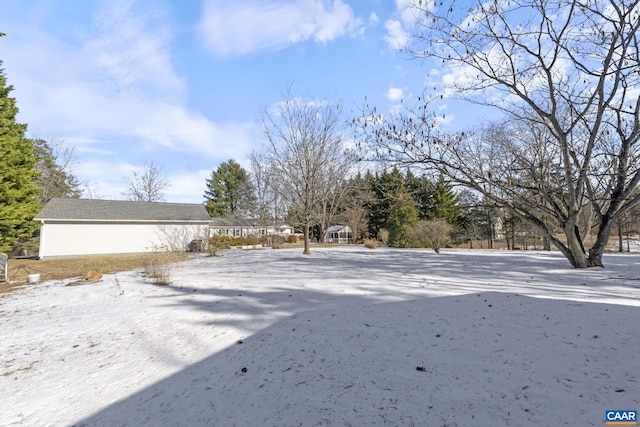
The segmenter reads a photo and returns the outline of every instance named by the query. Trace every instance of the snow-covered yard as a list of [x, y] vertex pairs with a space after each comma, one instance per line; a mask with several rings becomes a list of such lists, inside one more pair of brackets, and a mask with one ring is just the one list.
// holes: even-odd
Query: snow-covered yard
[[367, 426], [374, 425], [457, 426], [602, 426], [606, 409], [640, 409], [640, 257], [636, 255], [606, 255], [604, 269], [574, 270], [558, 253], [445, 250], [440, 255], [424, 250], [365, 249], [356, 246], [313, 250], [307, 257], [296, 250], [233, 251], [216, 258], [202, 257], [188, 261], [175, 269], [173, 286], [154, 286], [137, 271], [108, 275], [98, 284], [69, 287], [63, 281], [52, 281], [0, 295], [0, 426], [283, 426], [306, 425]]

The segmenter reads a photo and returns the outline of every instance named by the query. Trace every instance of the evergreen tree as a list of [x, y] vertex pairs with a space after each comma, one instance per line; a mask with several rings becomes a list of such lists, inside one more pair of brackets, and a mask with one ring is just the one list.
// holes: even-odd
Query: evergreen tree
[[251, 216], [255, 210], [255, 201], [254, 188], [249, 175], [241, 165], [232, 159], [227, 162], [223, 162], [216, 170], [212, 172], [211, 178], [206, 181], [207, 189], [205, 192], [206, 208], [210, 215], [214, 217], [228, 217], [245, 218]]
[[387, 220], [387, 227], [389, 234], [388, 245], [398, 247], [407, 247], [409, 243], [409, 232], [418, 221], [418, 210], [416, 209], [415, 202], [409, 193], [405, 188], [401, 188], [391, 199], [390, 210]]
[[460, 209], [458, 199], [455, 193], [452, 189], [451, 184], [445, 181], [443, 176], [441, 175], [435, 186], [433, 193], [433, 209], [430, 213], [430, 219], [440, 219], [445, 220], [451, 224], [456, 224], [460, 216]]
[[18, 111], [14, 98], [8, 97], [14, 87], [7, 85], [4, 69], [0, 68], [0, 251], [10, 251], [16, 242], [32, 237], [37, 225], [32, 219], [40, 211], [39, 190], [36, 184], [37, 173], [36, 169], [37, 159], [32, 141], [25, 137], [26, 125], [17, 123], [16, 118]]
[[413, 199], [414, 199], [420, 220], [425, 220], [433, 218], [433, 212], [435, 208], [434, 203], [435, 184], [425, 175], [420, 177], [416, 176], [409, 170], [407, 170], [405, 181], [406, 186]]
[[396, 167], [390, 171], [384, 170], [380, 173], [376, 173], [375, 175], [367, 174], [366, 179], [370, 182], [373, 195], [373, 199], [365, 205], [368, 212], [368, 227], [369, 235], [376, 239], [380, 230], [387, 227], [388, 218], [391, 212], [392, 203], [396, 195], [406, 190], [403, 174]]

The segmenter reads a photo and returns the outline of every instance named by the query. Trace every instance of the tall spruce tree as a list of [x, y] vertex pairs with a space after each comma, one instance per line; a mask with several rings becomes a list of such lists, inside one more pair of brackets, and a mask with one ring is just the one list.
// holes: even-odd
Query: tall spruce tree
[[434, 208], [434, 201], [435, 185], [426, 175], [418, 176], [414, 174], [411, 170], [407, 170], [405, 180], [407, 189], [416, 203], [416, 207], [418, 210], [419, 220], [425, 220], [432, 219]]
[[432, 211], [430, 215], [430, 219], [440, 219], [445, 220], [451, 224], [456, 224], [460, 215], [460, 210], [458, 198], [452, 188], [451, 184], [445, 181], [444, 177], [441, 174], [435, 186], [432, 197]]
[[214, 217], [227, 217], [246, 218], [255, 214], [255, 201], [254, 188], [249, 175], [245, 169], [235, 161], [231, 159], [227, 162], [223, 162], [216, 170], [212, 172], [211, 177], [206, 181], [207, 189], [205, 192], [206, 208], [210, 215]]
[[394, 167], [391, 171], [384, 170], [380, 173], [374, 175], [368, 174], [365, 179], [370, 182], [373, 195], [372, 199], [365, 206], [368, 212], [368, 229], [369, 235], [375, 238], [377, 237], [381, 229], [386, 229], [388, 226], [387, 222], [392, 209], [392, 203], [396, 195], [401, 192], [406, 190], [403, 176], [399, 169]]
[[394, 194], [390, 198], [390, 211], [387, 220], [387, 228], [389, 232], [388, 245], [394, 247], [407, 247], [409, 243], [409, 233], [412, 228], [418, 221], [418, 210], [415, 205], [415, 202], [406, 188], [402, 187]]
[[16, 118], [18, 111], [15, 99], [9, 96], [14, 87], [7, 85], [6, 78], [0, 62], [0, 252], [13, 250], [15, 243], [32, 237], [38, 225], [31, 219], [40, 211], [39, 189], [36, 183], [37, 173], [36, 169], [37, 159], [33, 142], [25, 137], [26, 125], [17, 123]]

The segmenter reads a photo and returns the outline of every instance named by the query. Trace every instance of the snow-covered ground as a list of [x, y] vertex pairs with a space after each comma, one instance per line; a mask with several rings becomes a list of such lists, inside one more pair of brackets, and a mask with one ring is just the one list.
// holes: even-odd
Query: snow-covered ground
[[108, 275], [97, 284], [68, 287], [64, 281], [51, 281], [0, 296], [0, 426], [264, 426], [325, 425], [348, 426], [395, 425], [436, 426], [602, 426], [606, 409], [640, 409], [640, 257], [636, 255], [605, 255], [605, 269], [574, 270], [558, 253], [445, 250], [439, 256], [428, 250], [367, 249], [357, 246], [313, 250], [310, 256], [295, 250], [231, 251], [218, 258], [200, 257], [179, 265], [174, 273], [174, 286], [154, 286], [137, 271]]

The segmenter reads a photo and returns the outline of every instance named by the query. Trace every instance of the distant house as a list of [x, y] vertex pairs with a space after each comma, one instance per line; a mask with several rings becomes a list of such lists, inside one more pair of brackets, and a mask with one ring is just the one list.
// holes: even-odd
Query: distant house
[[330, 226], [327, 230], [327, 243], [353, 243], [352, 230], [350, 226], [346, 225], [336, 225]]
[[210, 222], [210, 235], [225, 235], [235, 237], [241, 237], [254, 236], [259, 237], [269, 235], [279, 235], [285, 237], [293, 233], [293, 228], [286, 224], [281, 224], [277, 225], [271, 224], [267, 224], [254, 221], [234, 218], [212, 218]]
[[55, 198], [48, 202], [34, 219], [41, 222], [39, 257], [43, 258], [50, 257], [107, 254], [142, 253], [157, 250], [186, 250], [192, 241], [206, 239], [211, 219], [204, 206], [200, 204], [189, 204], [123, 201]]

